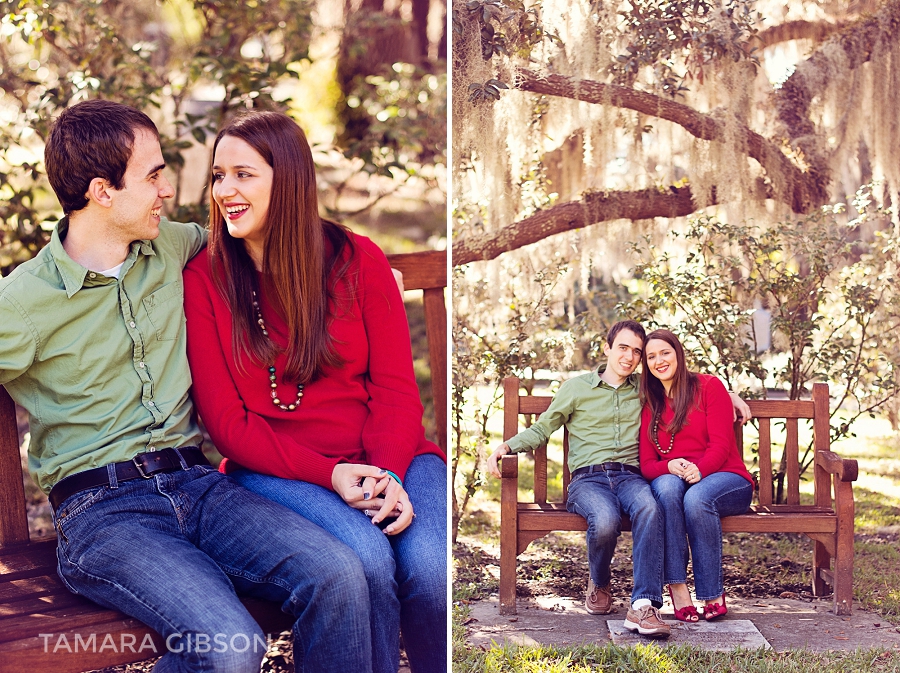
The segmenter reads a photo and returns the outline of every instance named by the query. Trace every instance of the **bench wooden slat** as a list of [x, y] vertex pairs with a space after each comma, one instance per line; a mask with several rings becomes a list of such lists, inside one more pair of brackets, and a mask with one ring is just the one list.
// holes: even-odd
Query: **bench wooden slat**
[[537, 503], [547, 503], [547, 447], [544, 445], [534, 450], [534, 463], [535, 467], [534, 474], [534, 498]]
[[20, 616], [46, 612], [61, 608], [66, 608], [80, 605], [85, 601], [67, 590], [63, 592], [49, 593], [43, 592], [39, 595], [33, 595], [29, 597], [20, 597], [14, 601], [0, 604], [0, 620], [4, 620], [8, 617]]
[[[832, 511], [808, 512], [752, 513], [722, 518], [722, 532], [760, 532], [825, 533], [836, 533], [836, 518]], [[587, 531], [586, 519], [577, 514], [568, 512], [562, 505], [556, 503], [539, 509], [525, 509], [520, 507], [518, 513], [519, 531], [551, 531], [556, 530]], [[630, 522], [624, 517], [620, 528], [624, 531], [631, 531]]]
[[24, 507], [25, 497], [21, 463], [19, 454], [17, 422], [14, 403], [4, 388], [0, 387], [0, 427], [13, 430], [0, 432], [0, 546], [29, 541], [29, 535], [26, 511]]
[[758, 473], [759, 485], [758, 502], [763, 505], [770, 505], [773, 501], [773, 477], [771, 447], [771, 436], [770, 419], [764, 418], [759, 420], [758, 458], [759, 462], [759, 469]]
[[391, 266], [403, 273], [403, 282], [405, 290], [422, 290], [431, 377], [431, 385], [437, 442], [446, 453], [447, 446], [447, 315], [444, 292], [447, 282], [447, 252], [443, 251], [428, 251], [388, 255], [387, 259]]
[[[830, 450], [829, 405], [828, 386], [814, 383], [811, 401], [767, 400], [748, 402], [759, 428], [759, 503], [745, 514], [723, 518], [723, 532], [774, 533], [803, 533], [814, 541], [811, 583], [814, 596], [823, 595], [830, 581], [834, 589], [834, 611], [838, 614], [850, 614], [852, 603], [853, 527], [854, 505], [851, 485], [858, 475], [857, 461], [842, 459]], [[501, 462], [501, 547], [500, 610], [502, 614], [515, 614], [515, 558], [534, 540], [555, 530], [585, 531], [587, 521], [565, 509], [569, 483], [568, 464], [568, 434], [563, 432], [563, 503], [546, 503], [547, 465], [545, 448], [535, 453], [535, 502], [518, 502], [518, 455], [504, 456]], [[549, 407], [552, 397], [520, 395], [519, 380], [511, 377], [504, 380], [504, 441], [518, 433], [520, 415], [543, 413]], [[799, 504], [799, 423], [801, 419], [813, 419], [815, 460], [811, 463], [814, 471], [815, 505]], [[786, 435], [784, 465], [787, 487], [787, 504], [774, 504], [772, 441], [771, 419], [785, 419]], [[739, 425], [734, 432], [743, 452], [744, 433]], [[628, 519], [623, 517], [621, 530], [630, 530]], [[830, 496], [833, 481], [834, 499]]]
[[519, 396], [519, 414], [540, 414], [547, 410], [553, 397], [543, 396]]
[[17, 580], [0, 582], [0, 609], [2, 609], [2, 603], [13, 601], [31, 596], [38, 596], [48, 592], [52, 593], [60, 589], [66, 591], [65, 587], [61, 587], [58, 580], [45, 574], [33, 577], [29, 577]]
[[814, 418], [815, 412], [815, 407], [813, 401], [801, 400], [750, 400], [746, 402], [750, 408], [755, 418], [804, 418], [809, 419]]
[[799, 504], [799, 453], [798, 430], [798, 421], [795, 417], [786, 419], [786, 444], [785, 449], [787, 465], [786, 467], [787, 485], [787, 500], [788, 504]]

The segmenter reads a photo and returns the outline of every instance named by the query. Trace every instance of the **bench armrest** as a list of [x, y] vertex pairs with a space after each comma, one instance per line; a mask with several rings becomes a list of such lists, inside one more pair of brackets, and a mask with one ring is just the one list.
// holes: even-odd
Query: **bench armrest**
[[518, 475], [518, 454], [508, 454], [501, 457], [500, 467], [501, 477], [503, 479], [509, 479], [507, 478], [517, 479]]
[[845, 482], [849, 482], [856, 481], [858, 477], [858, 462], [854, 459], [843, 459], [837, 454], [831, 451], [818, 451], [816, 454], [816, 464], [827, 472], [834, 475], [838, 476], [839, 480]]

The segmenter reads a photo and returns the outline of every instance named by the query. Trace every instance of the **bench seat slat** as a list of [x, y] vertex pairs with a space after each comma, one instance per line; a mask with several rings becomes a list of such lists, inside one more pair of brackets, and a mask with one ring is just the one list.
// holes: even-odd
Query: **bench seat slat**
[[45, 573], [49, 570], [55, 573], [57, 564], [55, 552], [56, 539], [52, 538], [29, 543], [12, 545], [8, 547], [0, 547], [0, 582], [23, 578]]
[[55, 575], [51, 576], [43, 574], [38, 576], [10, 582], [0, 583], [0, 614], [4, 613], [3, 604], [38, 596], [49, 595], [68, 591]]
[[[722, 532], [777, 532], [800, 533], [835, 533], [837, 525], [834, 512], [809, 510], [805, 511], [770, 513], [752, 513], [722, 518]], [[525, 509], [519, 508], [518, 518], [520, 531], [547, 531], [558, 530], [585, 531], [587, 527], [586, 519], [577, 514], [571, 513], [562, 508]], [[630, 522], [624, 517], [620, 526], [623, 531], [630, 530]]]

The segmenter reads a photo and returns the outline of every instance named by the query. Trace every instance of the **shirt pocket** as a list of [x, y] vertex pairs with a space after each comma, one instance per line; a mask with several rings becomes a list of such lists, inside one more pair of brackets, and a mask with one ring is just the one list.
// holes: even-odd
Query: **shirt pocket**
[[179, 280], [163, 287], [144, 298], [141, 302], [156, 333], [157, 340], [164, 341], [177, 339], [186, 321], [183, 306], [183, 282]]

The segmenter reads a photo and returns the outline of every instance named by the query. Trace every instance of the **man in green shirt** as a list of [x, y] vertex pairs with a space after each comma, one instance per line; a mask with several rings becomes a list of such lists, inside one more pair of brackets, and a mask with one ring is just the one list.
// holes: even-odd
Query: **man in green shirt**
[[[488, 459], [488, 469], [495, 477], [500, 478], [498, 460], [508, 453], [540, 447], [560, 426], [565, 425], [569, 433], [568, 463], [571, 479], [568, 492], [567, 509], [584, 517], [588, 521], [587, 542], [590, 573], [585, 605], [589, 614], [607, 614], [613, 611], [610, 581], [610, 565], [620, 531], [621, 516], [626, 513], [632, 522], [634, 587], [625, 622], [627, 628], [652, 637], [668, 637], [670, 630], [657, 611], [662, 605], [663, 554], [663, 514], [639, 468], [638, 445], [640, 422], [639, 375], [634, 372], [641, 360], [645, 331], [639, 322], [627, 320], [616, 323], [609, 331], [604, 349], [608, 364], [603, 372], [595, 371], [568, 380], [561, 385], [547, 410], [535, 424], [498, 446]], [[746, 419], [749, 410], [738, 398], [736, 403]]]
[[64, 111], [55, 123], [44, 153], [48, 176], [66, 215], [52, 233], [50, 244], [0, 282], [0, 382], [30, 415], [29, 467], [53, 506], [60, 577], [73, 592], [138, 618], [163, 636], [168, 648], [154, 670], [256, 672], [267, 649], [265, 636], [236, 595], [244, 594], [277, 601], [295, 618], [294, 653], [299, 670], [371, 671], [368, 588], [357, 556], [327, 533], [290, 510], [246, 490], [212, 468], [198, 447], [201, 437], [189, 395], [191, 380], [185, 349], [182, 266], [205, 245], [205, 232], [199, 225], [170, 223], [159, 216], [164, 199], [172, 197], [155, 125], [145, 114], [114, 102], [96, 100], [80, 103]]

